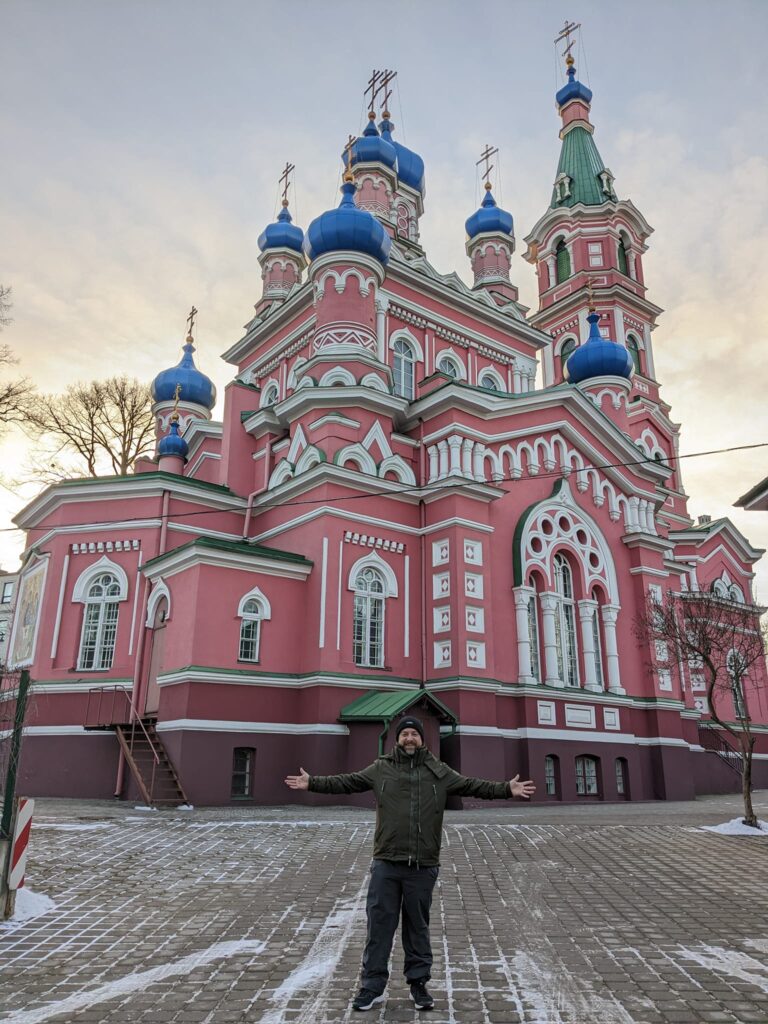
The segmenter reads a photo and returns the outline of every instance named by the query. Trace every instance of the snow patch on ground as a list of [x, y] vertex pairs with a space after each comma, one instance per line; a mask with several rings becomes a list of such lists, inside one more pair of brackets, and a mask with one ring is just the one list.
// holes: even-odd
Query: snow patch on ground
[[34, 919], [50, 912], [56, 908], [54, 901], [45, 894], [35, 892], [25, 886], [16, 892], [15, 912], [11, 919], [6, 921], [0, 921], [0, 931], [7, 930], [12, 930]]
[[176, 807], [176, 810], [181, 811], [194, 811], [194, 806], [190, 804], [183, 804]]
[[582, 988], [578, 977], [562, 970], [555, 970], [543, 965], [526, 952], [520, 952], [512, 958], [510, 966], [517, 981], [518, 996], [525, 1008], [525, 1020], [531, 1024], [566, 1024], [571, 1021], [598, 1021], [602, 1024], [633, 1024], [633, 1017], [621, 1004], [611, 998], [605, 998], [586, 988]]
[[[763, 992], [768, 993], [768, 966], [743, 952], [703, 944], [695, 948], [679, 947], [678, 954], [682, 958], [693, 961], [703, 968], [739, 979], [760, 988]], [[765, 952], [766, 943], [749, 941], [751, 946]]]
[[134, 808], [135, 811], [146, 812], [156, 812], [158, 809], [155, 807], [144, 805], [136, 805]]
[[[361, 823], [354, 821], [334, 821], [309, 819], [305, 820], [293, 820], [283, 821], [272, 819], [247, 819], [249, 820], [196, 822], [189, 825], [188, 828], [199, 828], [204, 829], [234, 827], [249, 827], [270, 825], [276, 827], [306, 828], [311, 827], [327, 827], [352, 826], [359, 829]], [[364, 828], [373, 828], [373, 822], [362, 824]]]
[[700, 829], [725, 835], [746, 835], [768, 837], [768, 822], [764, 821], [758, 819], [758, 828], [745, 825], [742, 817], [737, 817], [728, 822], [713, 826], [701, 826]]

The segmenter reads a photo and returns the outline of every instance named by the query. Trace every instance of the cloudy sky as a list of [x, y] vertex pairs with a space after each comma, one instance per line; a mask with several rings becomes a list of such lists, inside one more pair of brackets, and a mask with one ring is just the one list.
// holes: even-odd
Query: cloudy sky
[[[683, 453], [768, 441], [765, 393], [768, 278], [768, 137], [765, 120], [765, 41], [768, 36], [766, 0], [647, 0], [641, 5], [525, 0], [390, 0], [382, 5], [334, 0], [3, 0], [0, 42], [0, 133], [6, 154], [0, 165], [0, 282], [13, 288], [15, 323], [2, 336], [20, 358], [20, 369], [46, 391], [119, 371], [145, 379], [177, 361], [188, 308], [198, 306], [198, 362], [222, 389], [231, 374], [218, 355], [239, 337], [260, 291], [256, 238], [277, 211], [277, 178], [286, 159], [297, 164], [293, 217], [302, 226], [337, 200], [340, 148], [365, 123], [362, 94], [372, 66], [399, 70], [392, 110], [398, 137], [425, 156], [428, 191], [421, 238], [436, 268], [468, 275], [463, 223], [480, 198], [474, 163], [485, 142], [500, 146], [501, 180], [495, 194], [514, 215], [518, 245], [547, 206], [560, 148], [553, 94], [563, 80], [553, 41], [566, 16], [583, 24], [577, 71], [592, 88], [596, 140], [621, 197], [631, 198], [655, 228], [644, 263], [650, 298], [666, 310], [654, 335], [657, 371], [674, 418], [683, 424]], [[685, 460], [691, 514], [729, 515], [754, 544], [768, 547], [768, 515], [732, 509], [732, 501], [768, 473], [768, 449]], [[0, 449], [3, 480], [14, 489], [0, 491], [0, 525], [5, 528], [35, 487], [14, 484], [25, 461], [25, 438], [13, 434]], [[512, 272], [525, 304], [536, 306], [533, 270], [517, 255]], [[0, 531], [0, 562], [11, 568], [23, 544], [20, 534]], [[768, 565], [758, 573], [757, 596], [768, 602]]]

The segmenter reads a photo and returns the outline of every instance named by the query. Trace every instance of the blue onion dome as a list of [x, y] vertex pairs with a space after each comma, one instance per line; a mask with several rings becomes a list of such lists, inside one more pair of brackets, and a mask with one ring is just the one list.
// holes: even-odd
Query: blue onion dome
[[598, 326], [599, 315], [592, 311], [587, 318], [590, 325], [590, 330], [587, 342], [572, 353], [566, 362], [566, 378], [575, 385], [591, 378], [606, 376], [616, 376], [629, 379], [633, 371], [632, 359], [625, 346], [601, 337]]
[[178, 456], [186, 459], [188, 451], [188, 447], [187, 443], [179, 433], [178, 414], [174, 414], [171, 420], [169, 433], [160, 440], [158, 447], [158, 456]]
[[513, 235], [513, 216], [498, 206], [492, 195], [490, 183], [485, 184], [486, 193], [480, 208], [466, 220], [465, 225], [466, 231], [470, 239], [478, 235], [491, 232]]
[[311, 222], [307, 230], [303, 248], [309, 261], [327, 252], [348, 250], [365, 253], [386, 264], [388, 260], [392, 243], [390, 237], [377, 219], [368, 212], [358, 208], [354, 201], [356, 185], [346, 177], [341, 189], [342, 198], [338, 207], [327, 211]]
[[216, 402], [216, 389], [211, 379], [196, 368], [193, 357], [195, 350], [192, 337], [188, 335], [183, 350], [183, 356], [178, 364], [159, 373], [151, 384], [152, 399], [156, 402], [174, 401], [176, 394], [176, 387], [180, 388], [179, 396], [182, 402], [196, 404], [211, 410]]
[[268, 225], [258, 239], [258, 246], [261, 251], [278, 248], [288, 248], [301, 253], [304, 239], [304, 233], [302, 229], [292, 224], [292, 218], [288, 210], [288, 200], [283, 200], [282, 208], [275, 222]]
[[[352, 164], [377, 162], [394, 169], [397, 158], [397, 151], [391, 140], [387, 140], [380, 135], [375, 123], [375, 115], [371, 112], [369, 116], [369, 121], [362, 135], [352, 145]], [[346, 168], [348, 157], [346, 149], [341, 156]]]
[[589, 88], [575, 78], [575, 67], [572, 58], [569, 57], [567, 74], [568, 78], [568, 82], [556, 94], [556, 101], [559, 107], [563, 106], [568, 102], [575, 99], [579, 99], [588, 104], [591, 102], [593, 94]]
[[392, 139], [393, 123], [389, 118], [389, 113], [384, 111], [382, 120], [379, 124], [382, 138], [394, 146], [397, 156], [397, 172], [399, 180], [423, 195], [425, 191], [425, 171], [423, 158], [402, 144]]

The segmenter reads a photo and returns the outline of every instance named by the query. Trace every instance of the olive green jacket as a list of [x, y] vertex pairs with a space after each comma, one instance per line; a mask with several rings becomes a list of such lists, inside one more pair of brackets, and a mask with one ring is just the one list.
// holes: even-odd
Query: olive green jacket
[[435, 866], [439, 864], [443, 817], [447, 796], [468, 796], [491, 800], [511, 797], [509, 782], [496, 782], [464, 777], [436, 758], [423, 746], [410, 757], [397, 745], [391, 753], [380, 758], [360, 772], [327, 776], [310, 776], [309, 791], [325, 794], [349, 794], [373, 790], [376, 798], [377, 813], [373, 855], [375, 859], [405, 862], [419, 866]]

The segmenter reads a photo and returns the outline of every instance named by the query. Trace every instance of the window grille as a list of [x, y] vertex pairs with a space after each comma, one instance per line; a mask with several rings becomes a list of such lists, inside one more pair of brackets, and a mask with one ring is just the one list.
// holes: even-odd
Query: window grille
[[545, 757], [545, 789], [546, 795], [551, 796], [557, 795], [557, 781], [556, 766], [557, 758], [553, 755], [549, 755]]
[[632, 360], [635, 373], [642, 373], [640, 359], [639, 344], [636, 338], [631, 333], [627, 338], [626, 346]]
[[596, 759], [588, 756], [580, 756], [575, 759], [577, 796], [589, 796], [598, 795], [597, 770], [597, 763]]
[[384, 667], [384, 614], [385, 590], [383, 578], [377, 570], [370, 566], [362, 569], [356, 578], [354, 588], [353, 655], [355, 664], [365, 667]]
[[538, 617], [537, 598], [535, 593], [529, 597], [528, 604], [528, 618], [530, 649], [531, 672], [533, 676], [537, 681], [541, 681], [541, 671], [539, 653], [539, 638]]
[[259, 646], [261, 621], [263, 617], [263, 610], [258, 600], [252, 598], [244, 603], [240, 631], [238, 661], [257, 662], [259, 658]]
[[619, 242], [618, 247], [618, 268], [621, 274], [625, 276], [629, 276], [627, 252], [625, 241], [622, 236]]
[[438, 360], [437, 369], [448, 377], [455, 379], [459, 378], [460, 374], [459, 369], [455, 361], [450, 356], [443, 356]]
[[562, 238], [555, 249], [556, 267], [556, 282], [560, 283], [568, 279], [571, 275], [571, 264], [569, 251]]
[[111, 573], [104, 573], [95, 578], [88, 589], [86, 598], [78, 664], [78, 670], [102, 671], [111, 669], [114, 655], [119, 606], [120, 585], [116, 577]]
[[394, 358], [394, 365], [393, 370], [395, 394], [399, 395], [409, 400], [413, 400], [415, 393], [415, 356], [411, 345], [403, 339], [397, 339], [393, 344]]
[[602, 653], [601, 634], [599, 616], [599, 608], [596, 608], [593, 613], [592, 618], [593, 639], [596, 681], [600, 688], [604, 689], [604, 679]]
[[231, 792], [231, 797], [252, 797], [253, 770], [256, 752], [254, 748], [235, 747], [233, 751], [233, 758]]
[[556, 591], [559, 598], [555, 622], [559, 677], [569, 686], [579, 686], [578, 665], [572, 575], [570, 567], [564, 556], [558, 554], [554, 558]]
[[615, 770], [617, 794], [622, 796], [626, 795], [626, 761], [621, 758], [617, 758], [615, 762]]

